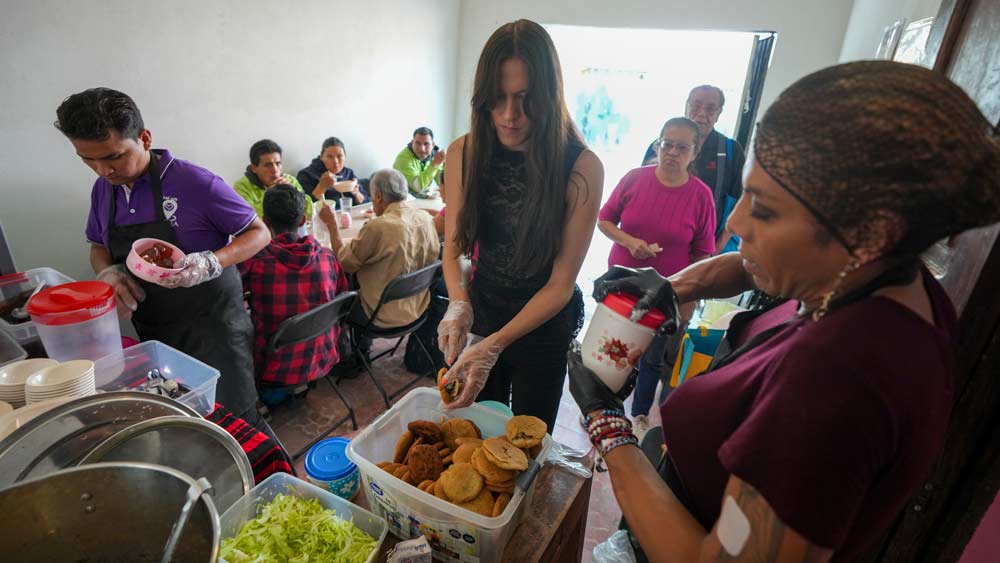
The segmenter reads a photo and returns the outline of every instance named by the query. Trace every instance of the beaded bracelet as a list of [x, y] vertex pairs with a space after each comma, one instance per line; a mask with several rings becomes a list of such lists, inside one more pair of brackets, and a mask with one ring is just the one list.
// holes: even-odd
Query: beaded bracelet
[[588, 414], [585, 418], [585, 424], [588, 428], [595, 419], [607, 416], [627, 418], [624, 411], [619, 409], [605, 409], [600, 411], [595, 414]]
[[588, 429], [588, 433], [592, 441], [596, 441], [602, 437], [609, 437], [606, 435], [621, 434], [628, 434], [632, 433], [632, 426], [628, 419], [623, 417], [604, 417], [596, 419]]
[[614, 438], [633, 436], [631, 423], [621, 410], [613, 413], [590, 418], [587, 430], [589, 439], [595, 446], [606, 440]]
[[598, 443], [597, 446], [598, 451], [602, 457], [606, 457], [609, 452], [618, 447], [626, 445], [634, 445], [638, 446], [638, 439], [631, 433], [628, 435], [604, 440]]

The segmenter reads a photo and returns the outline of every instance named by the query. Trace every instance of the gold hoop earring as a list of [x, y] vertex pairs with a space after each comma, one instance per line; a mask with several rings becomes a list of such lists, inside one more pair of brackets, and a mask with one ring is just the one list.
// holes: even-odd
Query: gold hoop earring
[[824, 296], [820, 306], [812, 313], [812, 320], [817, 321], [829, 312], [829, 306], [833, 299], [836, 295], [842, 284], [845, 277], [859, 267], [859, 263], [856, 258], [852, 258], [839, 273], [832, 288]]

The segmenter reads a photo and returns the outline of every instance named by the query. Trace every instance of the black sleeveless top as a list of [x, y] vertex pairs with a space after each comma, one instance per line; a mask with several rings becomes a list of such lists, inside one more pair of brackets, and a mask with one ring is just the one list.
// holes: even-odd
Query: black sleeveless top
[[[516, 315], [532, 296], [546, 284], [550, 276], [554, 260], [538, 268], [532, 274], [514, 266], [515, 246], [525, 203], [527, 171], [524, 153], [508, 150], [499, 145], [495, 150], [487, 172], [482, 203], [478, 210], [480, 230], [477, 241], [479, 248], [470, 294], [475, 312], [474, 333], [484, 336], [496, 331]], [[579, 329], [577, 317], [582, 321], [582, 295], [578, 289], [565, 310], [539, 328], [555, 328], [549, 324], [564, 325], [574, 336]], [[567, 147], [563, 165], [567, 182], [576, 161], [585, 148], [582, 144], [572, 144]], [[564, 216], [552, 220], [564, 221]]]

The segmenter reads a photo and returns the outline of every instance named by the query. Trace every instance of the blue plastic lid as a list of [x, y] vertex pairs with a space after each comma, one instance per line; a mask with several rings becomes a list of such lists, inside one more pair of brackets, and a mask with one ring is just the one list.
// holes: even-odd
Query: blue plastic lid
[[497, 401], [488, 400], [484, 401], [479, 401], [478, 404], [492, 409], [496, 411], [509, 417], [513, 417], [514, 413], [507, 405]]
[[311, 478], [321, 481], [334, 481], [349, 475], [357, 469], [356, 465], [350, 461], [346, 454], [346, 448], [350, 440], [338, 437], [322, 440], [310, 449], [306, 456], [305, 467], [307, 473]]

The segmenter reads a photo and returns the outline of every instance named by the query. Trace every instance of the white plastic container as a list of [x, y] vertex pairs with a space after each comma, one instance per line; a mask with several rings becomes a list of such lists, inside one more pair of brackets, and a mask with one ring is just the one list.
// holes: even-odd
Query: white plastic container
[[163, 378], [174, 380], [190, 388], [189, 392], [176, 399], [204, 416], [210, 414], [214, 409], [217, 382], [220, 374], [218, 370], [161, 342], [153, 340], [145, 342], [108, 355], [95, 362], [95, 377], [97, 390], [107, 392], [114, 391], [131, 390], [145, 381], [150, 370], [157, 369]]
[[31, 298], [26, 308], [31, 316], [48, 357], [60, 361], [80, 359], [96, 360], [121, 349], [121, 338], [114, 291], [110, 285], [99, 281], [83, 281], [69, 283], [46, 289]]
[[[25, 292], [33, 290], [40, 285], [45, 285], [51, 287], [76, 281], [52, 268], [42, 267], [0, 277], [0, 301], [5, 301]], [[19, 323], [9, 323], [0, 317], [0, 330], [9, 334], [20, 344], [38, 340], [38, 333], [34, 323], [30, 320]]]
[[[500, 561], [504, 550], [519, 522], [521, 513], [528, 504], [525, 492], [516, 489], [506, 509], [499, 517], [489, 518], [458, 507], [391, 476], [377, 467], [376, 463], [392, 459], [398, 438], [407, 428], [407, 424], [414, 420], [440, 421], [446, 418], [467, 418], [480, 428], [484, 438], [503, 435], [509, 417], [488, 407], [476, 404], [464, 409], [444, 411], [438, 389], [418, 388], [411, 391], [353, 439], [347, 448], [347, 455], [359, 468], [369, 505], [375, 513], [384, 516], [392, 533], [402, 539], [424, 535], [430, 541], [436, 561], [494, 563]], [[546, 435], [536, 461], [541, 465], [552, 446], [551, 436]]]
[[581, 355], [583, 364], [592, 371], [614, 392], [620, 390], [632, 372], [632, 365], [628, 363], [628, 356], [638, 350], [643, 352], [649, 345], [655, 335], [655, 329], [661, 325], [665, 319], [663, 313], [655, 309], [648, 312], [635, 324], [628, 318], [638, 298], [623, 294], [609, 294], [597, 307], [581, 346]]
[[[367, 563], [376, 561], [381, 545], [387, 536], [387, 526], [384, 519], [335, 495], [286, 473], [275, 473], [255, 487], [223, 513], [220, 518], [221, 539], [235, 536], [243, 525], [257, 516], [262, 506], [270, 502], [280, 493], [289, 494], [302, 499], [317, 499], [326, 508], [334, 510], [337, 516], [352, 523], [366, 533], [376, 539], [377, 544], [368, 558]], [[225, 559], [219, 558], [219, 561], [225, 563]]]

